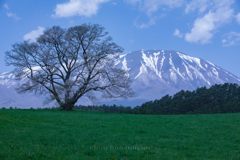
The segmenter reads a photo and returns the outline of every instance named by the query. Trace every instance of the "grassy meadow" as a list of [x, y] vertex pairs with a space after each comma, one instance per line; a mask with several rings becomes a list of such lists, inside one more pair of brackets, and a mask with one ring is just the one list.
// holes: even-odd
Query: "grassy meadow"
[[217, 159], [236, 160], [240, 159], [240, 113], [228, 114], [182, 115], [143, 115], [121, 114], [112, 114], [77, 111], [47, 110], [38, 110], [0, 109], [0, 159], [12, 160], [15, 159], [21, 160], [32, 159], [64, 159], [108, 160], [112, 159], [127, 160], [143, 159], [155, 160], [164, 159], [168, 160], [185, 159], [197, 159], [201, 160], [206, 159]]

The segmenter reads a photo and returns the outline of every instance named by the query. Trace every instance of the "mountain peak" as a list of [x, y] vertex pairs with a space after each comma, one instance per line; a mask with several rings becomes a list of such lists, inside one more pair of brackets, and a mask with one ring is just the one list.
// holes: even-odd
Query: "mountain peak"
[[147, 93], [146, 91], [152, 88], [154, 91], [156, 87], [159, 92], [154, 94], [156, 98], [160, 98], [160, 93], [164, 91], [164, 94], [172, 94], [182, 89], [187, 90], [193, 90], [199, 87], [205, 86], [209, 87], [215, 84], [220, 84], [228, 82], [231, 83], [236, 83], [240, 84], [240, 78], [221, 68], [217, 66], [210, 62], [204, 60], [200, 58], [192, 57], [186, 54], [179, 51], [167, 50], [145, 50], [141, 49], [121, 56], [122, 63], [118, 63], [119, 67], [131, 69], [130, 75], [134, 80], [133, 85], [135, 88], [135, 90], [143, 90]]

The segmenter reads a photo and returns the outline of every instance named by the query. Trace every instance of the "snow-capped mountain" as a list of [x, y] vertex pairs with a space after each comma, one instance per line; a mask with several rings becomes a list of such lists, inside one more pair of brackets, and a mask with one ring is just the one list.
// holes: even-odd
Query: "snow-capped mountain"
[[[181, 52], [169, 50], [140, 50], [132, 52], [120, 56], [120, 60], [119, 60], [117, 65], [123, 69], [130, 69], [130, 76], [134, 81], [132, 86], [137, 95], [134, 103], [136, 103], [136, 99], [141, 100], [140, 102], [158, 99], [167, 94], [171, 95], [181, 90], [192, 90], [205, 86], [210, 87], [211, 85], [218, 84], [226, 83], [227, 82], [240, 84], [240, 78], [221, 68], [209, 62], [199, 58], [192, 57]], [[127, 103], [131, 103], [130, 101]]]
[[146, 85], [150, 84], [149, 82], [152, 80], [156, 82], [159, 82], [170, 87], [178, 88], [182, 88], [183, 85], [188, 87], [184, 89], [189, 89], [191, 90], [201, 86], [206, 86], [208, 87], [217, 83], [223, 83], [227, 82], [234, 83], [240, 83], [240, 78], [221, 68], [209, 62], [199, 58], [192, 57], [180, 52], [168, 50], [148, 50], [146, 51], [142, 50], [132, 52], [121, 56], [121, 61], [118, 62], [123, 69], [131, 69], [131, 76], [135, 81], [135, 83], [141, 81]]
[[[181, 90], [193, 90], [199, 87], [205, 86], [210, 87], [211, 85], [229, 82], [230, 83], [235, 83], [240, 84], [240, 78], [221, 68], [209, 62], [199, 58], [192, 57], [181, 52], [166, 50], [139, 50], [122, 55], [120, 55], [119, 61], [115, 64], [119, 67], [126, 70], [130, 69], [130, 76], [133, 80], [132, 87], [136, 93], [136, 97], [132, 98], [128, 100], [108, 101], [101, 102], [101, 104], [113, 104], [129, 106], [133, 107], [147, 101], [158, 99], [167, 94], [171, 95]], [[14, 89], [16, 86], [16, 81], [14, 81], [14, 75], [10, 72], [0, 74], [0, 107], [9, 107], [9, 106], [21, 108], [27, 108], [34, 107], [32, 108], [53, 107], [53, 103], [43, 107], [42, 103], [44, 96], [36, 97], [31, 94], [17, 94]], [[81, 98], [77, 104], [89, 104], [91, 103]]]

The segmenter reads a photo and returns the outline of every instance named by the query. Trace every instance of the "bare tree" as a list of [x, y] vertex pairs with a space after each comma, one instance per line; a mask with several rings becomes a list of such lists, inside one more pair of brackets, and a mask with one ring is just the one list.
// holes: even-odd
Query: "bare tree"
[[72, 27], [68, 29], [63, 29], [58, 26], [54, 26], [45, 30], [43, 34], [34, 42], [25, 41], [20, 43], [13, 44], [11, 51], [7, 51], [5, 54], [5, 58], [6, 64], [15, 66], [14, 73], [17, 80], [27, 79], [20, 83], [16, 89], [18, 93], [33, 92], [36, 94], [49, 94], [50, 98], [45, 102], [49, 102], [56, 100], [61, 107], [65, 110], [71, 110], [76, 102], [83, 96], [87, 96], [91, 101], [95, 102], [99, 96], [96, 96], [96, 92], [102, 96], [99, 98], [127, 98], [133, 96], [134, 93], [130, 87], [131, 81], [129, 77], [129, 71], [118, 68], [115, 66], [119, 57], [117, 53], [123, 52], [122, 48], [113, 42], [111, 37], [107, 36], [108, 32], [105, 32], [105, 28], [97, 24], [83, 24], [83, 25]]

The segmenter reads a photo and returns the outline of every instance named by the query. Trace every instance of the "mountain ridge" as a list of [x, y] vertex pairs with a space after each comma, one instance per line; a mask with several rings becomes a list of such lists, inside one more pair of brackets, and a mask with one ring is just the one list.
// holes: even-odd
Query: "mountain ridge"
[[[180, 51], [168, 50], [146, 50], [143, 49], [120, 55], [120, 59], [116, 62], [116, 66], [126, 70], [130, 70], [129, 75], [133, 80], [132, 87], [136, 93], [136, 97], [127, 100], [115, 99], [119, 101], [110, 100], [106, 100], [98, 104], [113, 104], [129, 106], [133, 107], [147, 101], [158, 99], [167, 94], [172, 95], [181, 90], [193, 90], [199, 87], [205, 86], [208, 87], [215, 84], [232, 83], [240, 84], [240, 78], [212, 63], [200, 58], [192, 57]], [[11, 95], [13, 97], [9, 97], [3, 94], [4, 99], [0, 99], [0, 107], [12, 105], [13, 108], [16, 105], [21, 108], [31, 108], [29, 107], [38, 108], [45, 107], [40, 103], [45, 98], [42, 96], [36, 97], [31, 94], [22, 94], [20, 95], [16, 93], [13, 88], [16, 87], [16, 81], [14, 81], [14, 75], [10, 72], [7, 72], [0, 74], [0, 93], [9, 92], [7, 95]], [[78, 104], [86, 105], [91, 104], [83, 98], [78, 101]], [[52, 103], [47, 106], [51, 107], [56, 104]]]

